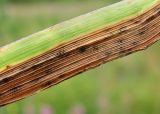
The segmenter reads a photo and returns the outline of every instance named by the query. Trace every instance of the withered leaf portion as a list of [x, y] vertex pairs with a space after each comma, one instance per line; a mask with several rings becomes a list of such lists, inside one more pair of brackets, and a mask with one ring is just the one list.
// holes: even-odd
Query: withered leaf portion
[[149, 10], [142, 14], [138, 16], [128, 20], [124, 21], [113, 26], [107, 27], [75, 39], [69, 42], [63, 44], [44, 53], [40, 55], [23, 62], [15, 66], [11, 67], [8, 66], [8, 68], [0, 73], [0, 106], [1, 106], [17, 101], [33, 94], [38, 91], [43, 90], [59, 83], [91, 68], [93, 68], [102, 64], [121, 57], [126, 56], [134, 52], [142, 50], [146, 48], [160, 39], [160, 3]]

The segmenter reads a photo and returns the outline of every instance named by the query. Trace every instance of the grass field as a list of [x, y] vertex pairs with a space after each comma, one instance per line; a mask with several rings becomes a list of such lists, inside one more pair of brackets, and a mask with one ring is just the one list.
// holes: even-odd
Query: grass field
[[[0, 114], [160, 114], [160, 50], [160, 41], [144, 52], [139, 52], [117, 60], [108, 63], [92, 70], [86, 72], [77, 76], [58, 85], [44, 91], [31, 97], [25, 99], [16, 103], [9, 105], [0, 109]], [[51, 3], [34, 3], [30, 4], [22, 3], [18, 3], [2, 2], [0, 9], [0, 47], [8, 43], [16, 40], [60, 22], [85, 13], [104, 6], [108, 4], [106, 1], [94, 1], [72, 2], [60, 2], [56, 1]]]

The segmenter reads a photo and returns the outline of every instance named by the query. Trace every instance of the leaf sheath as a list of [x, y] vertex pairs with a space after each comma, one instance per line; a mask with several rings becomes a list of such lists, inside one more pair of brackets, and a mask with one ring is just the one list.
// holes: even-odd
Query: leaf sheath
[[[14, 43], [8, 45], [1, 48], [0, 59], [0, 69], [1, 67], [0, 76], [0, 106], [8, 104], [14, 102], [39, 91], [48, 88], [61, 82], [76, 75], [89, 69], [110, 61], [130, 54], [134, 52], [142, 50], [146, 48], [160, 39], [160, 4], [159, 0], [136, 0], [133, 2], [129, 0], [125, 0], [117, 4], [108, 7], [74, 19], [58, 25], [46, 30]], [[110, 17], [104, 17], [108, 20], [104, 22], [104, 20], [100, 18], [97, 18], [98, 13], [104, 14], [106, 9], [111, 12], [108, 14], [115, 14]], [[91, 27], [91, 23], [87, 24], [80, 20], [86, 18], [90, 20], [94, 20], [95, 25]], [[121, 16], [120, 12], [128, 9], [130, 11], [126, 12], [126, 15]], [[72, 26], [70, 24], [77, 23], [75, 22], [79, 23]], [[34, 44], [28, 44], [32, 40]], [[131, 10], [134, 5], [135, 9]], [[113, 7], [117, 7], [116, 11]], [[88, 28], [83, 30], [86, 26]], [[99, 19], [96, 21], [93, 19]], [[32, 48], [35, 51], [31, 51]], [[14, 57], [16, 58], [10, 61]], [[63, 38], [58, 38], [63, 36]], [[96, 16], [92, 15], [96, 14]], [[23, 45], [21, 44], [26, 43]], [[12, 49], [14, 50], [7, 50]]]

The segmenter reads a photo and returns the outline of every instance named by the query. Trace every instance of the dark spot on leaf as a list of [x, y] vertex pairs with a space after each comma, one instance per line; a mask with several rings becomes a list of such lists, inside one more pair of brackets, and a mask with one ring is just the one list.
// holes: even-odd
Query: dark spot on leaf
[[141, 31], [137, 34], [140, 35], [144, 35], [145, 33], [144, 29], [143, 31]]
[[135, 41], [131, 43], [133, 44], [131, 45], [135, 46], [139, 43]]
[[119, 48], [119, 54], [123, 54], [127, 52], [126, 51], [121, 45]]
[[35, 83], [39, 81], [41, 78], [42, 77], [39, 77], [31, 81], [31, 83]]
[[65, 77], [65, 75], [60, 75], [61, 76], [57, 77], [61, 79]]
[[0, 81], [0, 85], [3, 84], [7, 83], [15, 78], [11, 77], [7, 77], [9, 78], [4, 78], [4, 79]]
[[39, 66], [40, 65], [36, 65], [32, 66], [32, 70], [33, 68], [34, 70], [38, 68]]
[[56, 55], [58, 58], [63, 58], [68, 56], [69, 55], [65, 50], [61, 50], [57, 52]]
[[76, 74], [77, 75], [82, 74], [84, 72], [82, 71], [81, 71]]
[[124, 39], [118, 39], [117, 42], [121, 44], [124, 42]]
[[133, 49], [127, 49], [125, 52], [127, 53], [124, 55], [129, 55], [133, 53], [132, 50]]
[[140, 23], [140, 20], [137, 20], [133, 23], [136, 24]]
[[87, 49], [87, 46], [83, 46], [78, 49], [78, 50], [80, 53], [84, 53]]
[[106, 53], [105, 51], [105, 55], [109, 56], [113, 53], [111, 51], [107, 51]]
[[47, 87], [51, 85], [52, 83], [52, 81], [49, 81], [45, 83], [41, 86], [43, 87]]
[[146, 19], [144, 23], [145, 24], [150, 22], [156, 18], [155, 14], [154, 16], [153, 14], [152, 16]]
[[98, 46], [94, 46], [93, 49], [95, 51], [96, 51], [100, 48]]
[[15, 93], [20, 90], [20, 86], [16, 87], [15, 87], [10, 90], [11, 91], [14, 93]]
[[145, 27], [142, 28], [138, 30], [136, 35], [140, 36], [145, 34], [148, 29]]
[[53, 74], [52, 73], [52, 69], [47, 69], [43, 72], [47, 75]]

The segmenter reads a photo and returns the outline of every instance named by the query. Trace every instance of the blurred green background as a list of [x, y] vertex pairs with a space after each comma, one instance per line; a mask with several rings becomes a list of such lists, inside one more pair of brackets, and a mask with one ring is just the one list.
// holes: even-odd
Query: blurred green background
[[[144, 52], [139, 52], [117, 60], [108, 63], [99, 67], [86, 72], [62, 83], [58, 85], [33, 96], [25, 99], [16, 103], [9, 105], [0, 109], [0, 114], [160, 114], [160, 51], [160, 41]], [[0, 0], [0, 46], [2, 46], [18, 39], [24, 37], [33, 33], [51, 26], [55, 24], [82, 14], [89, 12], [93, 10], [113, 3], [119, 0]]]

